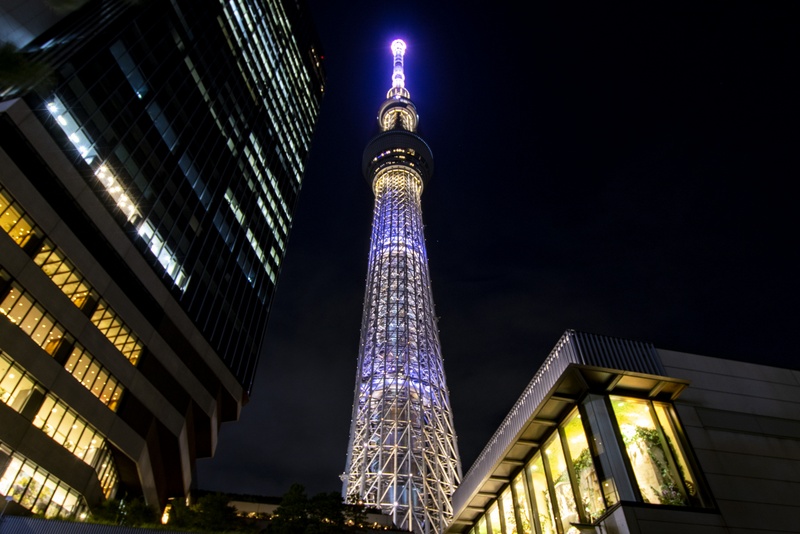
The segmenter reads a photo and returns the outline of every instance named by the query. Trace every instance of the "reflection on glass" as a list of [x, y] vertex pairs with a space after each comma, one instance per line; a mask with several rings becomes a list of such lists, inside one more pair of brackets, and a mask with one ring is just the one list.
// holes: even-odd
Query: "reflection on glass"
[[624, 444], [644, 502], [653, 504], [686, 505], [687, 502], [674, 461], [664, 446], [661, 434], [655, 423], [649, 402], [641, 399], [611, 396], [610, 400], [617, 420]]
[[677, 464], [677, 468], [680, 473], [688, 498], [691, 504], [697, 506], [702, 506], [702, 501], [693, 475], [686, 462], [686, 455], [677, 437], [673, 418], [669, 416], [668, 406], [660, 403], [653, 403], [657, 417], [667, 441], [670, 450]]
[[12, 206], [12, 200], [4, 193], [0, 193], [0, 229], [4, 230], [20, 247], [24, 247], [27, 243], [33, 231], [33, 225], [31, 221], [26, 218], [18, 208], [18, 205]]
[[556, 433], [545, 447], [545, 453], [553, 482], [558, 510], [561, 520], [561, 524], [564, 532], [570, 534], [579, 534], [579, 531], [570, 524], [574, 522], [580, 523], [580, 519], [578, 514], [569, 474], [561, 444], [560, 436]]
[[533, 460], [528, 466], [528, 470], [531, 483], [531, 490], [537, 510], [537, 517], [541, 530], [542, 534], [556, 534], [557, 532], [552, 512], [550, 496], [542, 460], [541, 454], [537, 453]]
[[[43, 513], [49, 518], [58, 515], [70, 516], [86, 507], [79, 495], [33, 463], [15, 454], [11, 454], [11, 457], [0, 477], [0, 493], [8, 496], [20, 504], [36, 513]], [[5, 448], [0, 445], [0, 450]], [[10, 451], [2, 451], [10, 454]]]
[[499, 507], [496, 501], [490, 508], [487, 515], [487, 519], [489, 523], [489, 531], [493, 534], [502, 534], [500, 523], [500, 516]]
[[573, 467], [578, 488], [578, 494], [582, 502], [582, 506], [588, 518], [593, 521], [600, 517], [605, 511], [605, 505], [587, 440], [581, 420], [581, 415], [575, 412], [567, 421], [564, 427], [564, 434], [569, 454]]
[[475, 532], [477, 534], [487, 534], [485, 515], [480, 517], [476, 525]]
[[505, 528], [505, 534], [517, 534], [517, 526], [514, 511], [514, 505], [510, 485], [502, 494], [500, 498]]
[[6, 404], [16, 411], [21, 413], [34, 388], [34, 383], [31, 379], [27, 377], [25, 371], [15, 363], [0, 350], [0, 401]]
[[520, 522], [518, 526], [520, 534], [532, 534], [532, 522], [530, 506], [529, 507], [523, 476], [525, 476], [521, 473], [513, 480], [513, 487], [516, 498], [516, 505], [518, 509]]

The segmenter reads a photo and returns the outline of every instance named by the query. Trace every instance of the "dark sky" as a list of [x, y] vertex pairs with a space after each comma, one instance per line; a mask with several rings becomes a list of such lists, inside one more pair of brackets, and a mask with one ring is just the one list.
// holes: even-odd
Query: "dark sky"
[[363, 149], [377, 129], [376, 113], [391, 83], [391, 40], [406, 39], [406, 84], [421, 116], [420, 132], [434, 151], [437, 171], [422, 197], [428, 255], [453, 413], [465, 472], [566, 328], [647, 341], [660, 348], [797, 368], [798, 228], [795, 185], [798, 181], [799, 13], [790, 1], [527, 2], [513, 9], [508, 2], [335, 2], [319, 0], [310, 2], [324, 48], [328, 88], [267, 333], [268, 339], [251, 400], [238, 423], [222, 425], [216, 458], [199, 462], [199, 487], [211, 490], [281, 496], [293, 482], [303, 484], [309, 494], [340, 490], [348, 442], [373, 198], [359, 168]]

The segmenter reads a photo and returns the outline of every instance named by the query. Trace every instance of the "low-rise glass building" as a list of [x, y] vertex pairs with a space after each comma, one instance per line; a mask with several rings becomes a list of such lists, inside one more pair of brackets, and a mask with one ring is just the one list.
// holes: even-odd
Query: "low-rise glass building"
[[658, 349], [648, 343], [566, 331], [465, 477], [453, 498], [455, 517], [448, 530], [452, 534], [542, 534], [695, 532], [699, 533], [796, 531], [796, 515], [800, 507], [791, 497], [800, 487], [800, 372], [796, 371]]

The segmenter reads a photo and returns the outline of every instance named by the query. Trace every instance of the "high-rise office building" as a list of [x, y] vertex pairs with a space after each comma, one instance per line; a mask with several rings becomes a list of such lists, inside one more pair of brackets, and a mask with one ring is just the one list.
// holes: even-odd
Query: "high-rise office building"
[[[22, 57], [50, 66], [50, 78], [31, 89], [21, 84], [0, 90], [0, 275], [0, 494], [11, 496], [15, 505], [48, 515], [78, 513], [105, 498], [142, 495], [149, 504], [163, 506], [170, 497], [186, 495], [192, 487], [196, 459], [213, 455], [221, 422], [236, 420], [250, 392], [324, 88], [320, 51], [307, 8], [300, 2], [277, 0], [91, 0], [50, 27], [21, 49]], [[26, 28], [12, 18], [26, 9], [2, 13], [5, 27]]]
[[392, 517], [398, 528], [421, 533], [442, 533], [452, 516], [451, 497], [462, 475], [434, 310], [419, 196], [433, 174], [433, 157], [428, 145], [417, 133], [418, 114], [405, 87], [404, 74], [405, 42], [396, 39], [391, 45], [394, 61], [391, 88], [379, 111], [380, 133], [370, 141], [364, 152], [362, 165], [364, 174], [375, 195], [375, 203], [350, 439], [343, 491], [347, 498], [380, 508]]

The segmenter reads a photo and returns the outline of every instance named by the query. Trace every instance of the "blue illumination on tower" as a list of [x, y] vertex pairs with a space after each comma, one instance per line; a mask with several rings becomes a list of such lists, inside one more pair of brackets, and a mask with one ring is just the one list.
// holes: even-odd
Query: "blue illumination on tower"
[[429, 146], [416, 133], [418, 116], [405, 85], [403, 62], [406, 46], [402, 40], [392, 42], [393, 63], [392, 86], [379, 110], [378, 120], [381, 132], [372, 139], [364, 151], [362, 169], [374, 192], [375, 202], [352, 423], [343, 492], [348, 499], [378, 507], [392, 516], [397, 527], [419, 533], [443, 533], [452, 515], [451, 497], [462, 476], [434, 311], [420, 203], [421, 192], [433, 174], [433, 158]]

